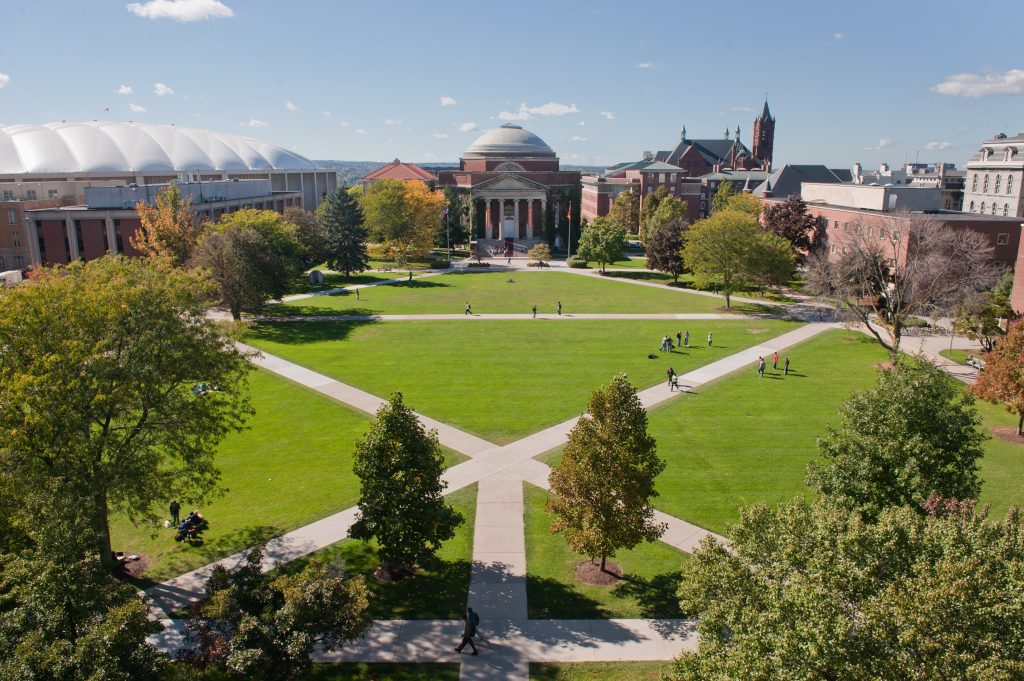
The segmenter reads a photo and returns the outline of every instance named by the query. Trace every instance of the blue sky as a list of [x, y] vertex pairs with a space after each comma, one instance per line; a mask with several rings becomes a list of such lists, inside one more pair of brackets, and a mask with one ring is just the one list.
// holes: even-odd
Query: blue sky
[[480, 132], [511, 117], [546, 140], [565, 162], [598, 165], [639, 158], [642, 150], [671, 148], [685, 123], [689, 137], [718, 137], [739, 125], [748, 146], [752, 122], [766, 91], [777, 122], [775, 164], [821, 162], [846, 168], [857, 160], [869, 167], [915, 159], [965, 162], [980, 142], [996, 133], [1024, 131], [1024, 58], [1016, 33], [1024, 21], [1024, 2], [991, 0], [979, 5], [960, 2], [660, 2], [483, 2], [266, 2], [250, 0], [62, 1], [8, 2], [0, 51], [0, 124], [107, 119], [167, 123], [251, 135], [319, 159], [454, 161]]

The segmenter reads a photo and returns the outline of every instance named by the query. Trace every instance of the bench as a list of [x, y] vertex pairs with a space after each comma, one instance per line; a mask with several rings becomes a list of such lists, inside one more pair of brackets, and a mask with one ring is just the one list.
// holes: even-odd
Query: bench
[[985, 364], [982, 360], [972, 357], [971, 357], [966, 360], [966, 364], [980, 370], [984, 368]]

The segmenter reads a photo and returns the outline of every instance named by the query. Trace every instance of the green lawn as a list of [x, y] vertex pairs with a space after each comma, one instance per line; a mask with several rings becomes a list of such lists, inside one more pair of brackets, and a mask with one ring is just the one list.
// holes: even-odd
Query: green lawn
[[825, 432], [827, 424], [836, 423], [838, 406], [849, 397], [853, 389], [873, 384], [875, 363], [885, 360], [885, 352], [873, 341], [860, 333], [832, 330], [788, 350], [792, 371], [784, 378], [781, 369], [772, 371], [770, 358], [765, 378], [758, 378], [754, 366], [657, 408], [650, 415], [650, 433], [657, 439], [659, 455], [667, 461], [667, 468], [658, 481], [659, 496], [654, 503], [659, 509], [720, 533], [725, 531], [727, 524], [738, 520], [738, 508], [763, 500], [771, 504], [808, 492], [803, 483], [808, 462], [816, 457], [816, 439]]
[[534, 304], [542, 314], [554, 313], [558, 301], [562, 301], [564, 313], [697, 313], [716, 312], [723, 302], [719, 299], [675, 291], [633, 286], [600, 278], [580, 276], [563, 272], [504, 271], [490, 272], [449, 273], [404, 283], [360, 290], [359, 300], [350, 292], [320, 296], [294, 303], [268, 306], [266, 314], [282, 315], [345, 314], [404, 314], [463, 313], [468, 301], [476, 313], [529, 313]]
[[982, 416], [984, 428], [990, 436], [985, 443], [985, 455], [979, 465], [979, 475], [983, 481], [982, 492], [980, 498], [980, 502], [991, 504], [991, 518], [1002, 518], [1011, 505], [1024, 506], [1024, 445], [1013, 443], [991, 435], [993, 428], [1004, 427], [1016, 429], [1018, 417], [1006, 412], [1002, 406], [979, 401], [977, 405]]
[[[325, 271], [324, 276], [324, 284], [320, 285], [309, 284], [308, 273], [293, 279], [290, 289], [290, 294], [308, 293], [361, 284], [368, 284], [407, 276], [406, 272], [393, 271], [389, 272], [381, 272], [374, 270], [369, 270], [353, 274], [347, 277], [340, 273]], [[320, 265], [320, 269], [325, 269], [326, 265]]]
[[[635, 384], [644, 388], [663, 380], [670, 364], [680, 374], [797, 327], [796, 323], [770, 319], [717, 320], [693, 322], [666, 321], [596, 320], [557, 321], [528, 319], [511, 321], [301, 322], [256, 324], [247, 339], [260, 348], [380, 396], [401, 390], [412, 408], [498, 443], [506, 443], [582, 412], [592, 391], [623, 370]], [[694, 347], [668, 356], [657, 350], [663, 335], [689, 328]], [[714, 348], [701, 345], [709, 329], [714, 332]]]
[[[605, 274], [606, 277], [651, 282], [682, 289], [696, 289], [693, 274], [681, 274], [676, 281], [672, 276], [663, 272], [650, 270], [618, 272], [610, 271]], [[763, 291], [759, 289], [749, 288], [735, 291], [734, 296], [763, 300], [774, 305], [783, 305], [795, 302], [790, 296], [774, 291]], [[718, 291], [717, 286], [701, 290]]]
[[599, 662], [577, 663], [530, 663], [530, 681], [621, 681], [625, 679], [632, 681], [661, 681], [672, 669], [672, 661], [646, 661], [642, 662]]
[[958, 364], [965, 365], [968, 357], [974, 354], [966, 350], [956, 349], [951, 350], [943, 350], [938, 354]]
[[[250, 388], [255, 414], [250, 421], [248, 430], [228, 436], [220, 446], [216, 459], [226, 493], [200, 508], [211, 522], [201, 546], [173, 542], [173, 529], [135, 526], [122, 516], [112, 520], [112, 542], [115, 550], [143, 554], [151, 560], [146, 578], [159, 580], [174, 576], [354, 505], [358, 498], [358, 482], [352, 471], [352, 455], [356, 441], [368, 430], [371, 421], [367, 417], [294, 384], [259, 370], [250, 373]], [[463, 457], [448, 453], [449, 466]], [[191, 506], [183, 500], [183, 516]]]
[[[420, 572], [414, 577], [398, 582], [383, 583], [376, 579], [373, 573], [378, 564], [375, 543], [348, 539], [316, 552], [314, 556], [343, 558], [350, 573], [363, 574], [371, 591], [369, 611], [373, 619], [457, 619], [466, 606], [471, 568], [477, 486], [474, 484], [445, 496], [446, 501], [464, 516], [465, 522], [457, 528], [455, 536], [443, 544], [434, 563], [422, 566]], [[301, 559], [287, 565], [287, 570], [299, 569], [306, 562]]]
[[550, 493], [527, 483], [524, 488], [526, 536], [528, 611], [532, 619], [577, 618], [654, 618], [681, 617], [676, 594], [679, 584], [679, 568], [688, 556], [661, 542], [645, 543], [631, 550], [619, 552], [612, 560], [622, 568], [626, 577], [616, 586], [589, 586], [577, 581], [574, 574], [575, 565], [585, 559], [569, 550], [563, 537], [549, 531], [553, 517], [547, 514], [545, 508]]
[[[611, 269], [646, 269], [646, 256], [642, 255], [629, 255], [623, 260], [618, 261], [606, 265], [606, 268]], [[596, 269], [596, 264], [590, 265]]]

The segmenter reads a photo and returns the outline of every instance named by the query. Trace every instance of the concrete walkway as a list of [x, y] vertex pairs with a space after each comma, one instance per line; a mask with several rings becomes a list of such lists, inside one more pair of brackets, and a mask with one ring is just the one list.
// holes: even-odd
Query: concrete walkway
[[334, 321], [429, 321], [434, 320], [459, 321], [526, 320], [530, 319], [567, 321], [574, 320], [738, 320], [751, 318], [740, 314], [716, 313], [602, 313], [548, 314], [538, 313], [535, 318], [531, 313], [521, 313], [469, 314], [415, 314], [373, 315], [303, 315], [271, 316], [267, 315], [250, 317], [253, 321], [272, 322], [297, 321], [313, 322]]

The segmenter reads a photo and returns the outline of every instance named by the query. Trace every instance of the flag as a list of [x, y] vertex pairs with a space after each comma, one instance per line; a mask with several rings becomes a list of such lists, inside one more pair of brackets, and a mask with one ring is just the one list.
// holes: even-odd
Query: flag
[[442, 219], [447, 219], [449, 214], [449, 204], [446, 204], [442, 213], [441, 216]]
[[572, 205], [571, 201], [568, 203], [567, 220], [571, 222], [572, 218]]

